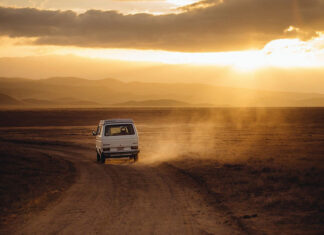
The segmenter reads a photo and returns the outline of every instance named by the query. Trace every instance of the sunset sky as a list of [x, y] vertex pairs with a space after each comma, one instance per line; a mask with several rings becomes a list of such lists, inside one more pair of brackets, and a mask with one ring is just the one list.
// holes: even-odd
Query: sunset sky
[[[178, 66], [178, 71], [183, 70], [181, 66], [188, 66], [203, 73], [202, 82], [216, 84], [220, 79], [231, 81], [219, 83], [220, 85], [243, 86], [248, 74], [253, 73], [254, 81], [258, 79], [255, 74], [270, 73], [276, 74], [275, 81], [283, 80], [282, 86], [276, 82], [278, 90], [285, 90], [297, 84], [301, 92], [304, 83], [308, 88], [304, 91], [324, 92], [324, 0], [150, 0], [0, 0], [0, 76], [17, 76], [39, 78], [46, 76], [83, 76], [75, 69], [68, 68], [46, 73], [29, 72], [28, 65], [35, 69], [30, 62], [31, 58], [42, 57], [61, 60], [62, 56], [73, 60], [77, 58], [92, 59], [89, 68], [93, 73], [86, 73], [83, 77], [96, 79], [113, 76], [117, 79], [125, 77], [131, 80], [131, 74], [124, 76], [113, 68], [102, 73], [96, 73], [96, 60], [101, 67], [104, 60], [108, 65], [119, 62], [121, 72], [124, 65], [142, 68], [144, 62], [150, 68], [152, 64]], [[173, 76], [177, 82], [199, 82], [199, 76], [186, 80], [186, 73], [169, 73], [164, 81], [170, 82]], [[136, 74], [133, 79], [146, 78], [154, 82], [153, 70], [140, 69], [141, 74]], [[15, 60], [9, 63], [17, 65], [16, 70], [8, 72], [5, 68], [10, 58]], [[297, 72], [296, 84], [290, 84]], [[276, 89], [263, 84], [262, 89]], [[161, 82], [164, 78], [159, 75], [157, 81]], [[271, 78], [267, 77], [267, 84], [271, 83]], [[212, 80], [217, 74], [217, 79]]]

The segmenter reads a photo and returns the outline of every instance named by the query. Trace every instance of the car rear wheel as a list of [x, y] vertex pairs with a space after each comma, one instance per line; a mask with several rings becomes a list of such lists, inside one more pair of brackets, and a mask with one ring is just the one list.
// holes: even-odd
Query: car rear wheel
[[104, 164], [106, 159], [104, 155], [102, 153], [101, 155], [100, 162]]
[[97, 151], [97, 162], [101, 161], [100, 160], [100, 156]]
[[137, 162], [138, 160], [138, 154], [134, 155], [134, 162]]

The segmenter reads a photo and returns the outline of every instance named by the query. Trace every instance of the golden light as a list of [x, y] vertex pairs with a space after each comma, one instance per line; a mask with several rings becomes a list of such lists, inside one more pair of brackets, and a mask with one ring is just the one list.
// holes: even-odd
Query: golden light
[[179, 7], [192, 4], [199, 1], [200, 0], [167, 0], [165, 1], [171, 4], [176, 5], [178, 7]]
[[298, 67], [324, 67], [324, 35], [320, 35], [319, 37], [306, 42], [296, 39], [280, 39], [269, 42], [263, 49], [259, 50], [236, 51], [230, 52], [214, 52], [196, 53], [174, 52], [151, 50], [136, 50], [114, 49], [86, 49], [74, 48], [72, 52], [69, 48], [67, 52], [62, 51], [58, 53], [62, 54], [67, 54], [68, 52], [78, 56], [94, 58], [132, 61], [151, 62], [170, 64], [184, 64], [204, 66], [229, 66], [240, 71], [250, 71], [265, 67], [279, 67], [283, 68]]
[[302, 67], [306, 68], [311, 67], [324, 67], [324, 34], [319, 33], [317, 37], [307, 41], [302, 41], [298, 39], [284, 39], [274, 40], [270, 42], [261, 50], [255, 50], [224, 52], [189, 53], [181, 52], [175, 52], [156, 50], [117, 49], [108, 49], [86, 48], [58, 46], [41, 46], [31, 45], [31, 39], [27, 39], [26, 44], [22, 43], [25, 39], [21, 39], [0, 38], [0, 57], [34, 56], [45, 55], [71, 55], [95, 59], [128, 61], [173, 64], [178, 64], [206, 66], [228, 66], [242, 72], [255, 70], [260, 68], [269, 67], [276, 67], [287, 68]]

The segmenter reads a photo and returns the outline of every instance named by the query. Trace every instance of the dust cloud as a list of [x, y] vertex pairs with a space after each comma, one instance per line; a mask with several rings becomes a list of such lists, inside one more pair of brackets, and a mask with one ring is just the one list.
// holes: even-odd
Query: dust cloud
[[145, 164], [153, 164], [171, 160], [190, 159], [213, 159], [221, 162], [234, 161], [238, 161], [248, 157], [248, 153], [259, 143], [274, 135], [282, 132], [289, 133], [290, 131], [285, 125], [288, 116], [280, 110], [276, 110], [256, 108], [246, 108], [236, 109], [227, 108], [214, 110], [210, 109], [188, 110], [174, 110], [167, 115], [152, 123], [139, 125], [140, 137], [140, 143], [142, 151], [141, 156], [141, 162]]

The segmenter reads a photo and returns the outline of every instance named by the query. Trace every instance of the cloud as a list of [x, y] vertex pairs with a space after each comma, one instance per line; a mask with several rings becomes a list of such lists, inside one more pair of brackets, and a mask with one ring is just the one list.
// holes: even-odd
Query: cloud
[[[30, 8], [0, 8], [0, 35], [14, 37], [36, 37], [35, 44], [44, 45], [65, 45], [87, 47], [120, 48], [155, 49], [178, 51], [222, 51], [261, 48], [269, 41], [282, 38], [299, 37], [298, 32], [302, 32], [301, 38], [305, 40], [305, 36], [310, 37], [320, 31], [324, 31], [324, 0], [213, 0], [201, 1], [198, 5], [188, 6], [184, 12], [180, 14], [154, 15], [148, 14], [137, 14], [127, 15], [112, 11], [89, 10], [82, 14], [78, 14], [72, 11], [57, 11], [41, 10]], [[299, 30], [292, 31], [286, 30], [292, 27]], [[200, 5], [208, 7], [195, 7]]]
[[188, 4], [184, 6], [179, 8], [179, 10], [185, 11], [189, 11], [195, 9], [201, 8], [205, 8], [217, 5], [217, 4], [221, 4], [225, 1], [221, 0], [203, 0], [201, 1], [195, 2], [191, 4]]

